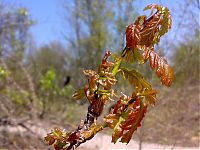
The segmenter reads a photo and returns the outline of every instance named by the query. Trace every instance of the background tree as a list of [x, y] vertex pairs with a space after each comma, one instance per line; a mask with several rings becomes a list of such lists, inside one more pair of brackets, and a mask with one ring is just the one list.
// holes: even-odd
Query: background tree
[[[91, 64], [91, 69], [97, 67], [103, 52], [112, 44], [111, 50], [117, 49], [121, 49], [124, 43], [123, 39], [125, 31], [125, 26], [123, 25], [128, 25], [135, 14], [135, 11], [133, 5], [133, 0], [108, 1], [104, 0], [88, 0], [84, 1], [78, 0], [70, 3], [65, 3], [65, 7], [64, 11], [66, 15], [65, 17], [70, 21], [67, 23], [71, 30], [66, 33], [63, 33], [65, 38], [67, 41], [69, 46], [68, 48], [72, 54], [74, 61], [71, 62], [73, 65], [76, 64], [76, 70], [72, 71], [72, 74], [74, 71], [73, 78], [79, 75], [77, 78], [81, 80], [75, 86], [77, 88], [84, 83], [80, 83], [84, 76], [80, 76], [83, 69], [87, 67], [87, 64]], [[121, 11], [119, 12], [119, 8]]]
[[[34, 88], [33, 82], [31, 77], [23, 63], [24, 61], [25, 52], [26, 52], [28, 48], [29, 36], [28, 31], [31, 25], [32, 25], [32, 21], [29, 17], [26, 8], [12, 9], [3, 5], [4, 4], [0, 4], [1, 10], [0, 14], [1, 18], [0, 33], [0, 54], [1, 64], [5, 71], [9, 73], [9, 74], [6, 79], [6, 84], [4, 84], [5, 87], [2, 92], [4, 93], [3, 95], [9, 98], [15, 102], [23, 105], [27, 98], [28, 99], [29, 99], [30, 106], [31, 105], [33, 106], [29, 108], [34, 108], [36, 104], [37, 99]], [[25, 76], [21, 76], [21, 72], [23, 72]], [[27, 83], [23, 83], [26, 79]]]
[[[183, 43], [180, 44], [175, 50], [176, 50], [173, 58], [174, 67], [176, 67], [178, 68], [176, 72], [175, 71], [176, 77], [176, 83], [180, 85], [188, 83], [195, 84], [199, 82], [199, 70], [196, 68], [199, 68], [199, 61], [200, 55], [199, 57], [200, 50], [199, 48], [200, 46], [199, 31], [196, 31], [196, 35], [195, 35]], [[190, 57], [187, 59], [183, 59], [187, 57]], [[181, 65], [180, 63], [181, 61]]]
[[[71, 80], [71, 76], [69, 63], [67, 58], [69, 58], [66, 52], [66, 50], [61, 44], [57, 42], [53, 42], [48, 45], [45, 45], [41, 47], [36, 51], [32, 52], [32, 54], [28, 56], [28, 63], [30, 67], [30, 71], [34, 74], [35, 85], [37, 90], [37, 93], [41, 99], [42, 111], [40, 115], [43, 118], [46, 113], [55, 112], [55, 108], [56, 106], [60, 107], [57, 103], [65, 103], [67, 99], [69, 103], [71, 98], [69, 94], [72, 94]], [[55, 103], [55, 105], [54, 110], [52, 110], [51, 103]], [[67, 79], [70, 80], [66, 84], [65, 86], [64, 83]], [[66, 107], [60, 108], [63, 112], [63, 110]]]

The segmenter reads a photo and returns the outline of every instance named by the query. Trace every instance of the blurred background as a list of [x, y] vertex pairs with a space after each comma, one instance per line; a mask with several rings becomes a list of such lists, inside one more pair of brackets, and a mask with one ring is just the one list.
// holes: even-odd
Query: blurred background
[[[169, 60], [169, 64], [173, 67], [175, 75], [175, 81], [171, 88], [162, 87], [159, 80], [151, 70], [146, 66], [142, 66], [134, 65], [133, 67], [142, 72], [147, 80], [151, 81], [154, 88], [160, 91], [157, 102], [154, 108], [150, 108], [143, 122], [142, 126], [133, 137], [136, 144], [130, 148], [137, 149], [143, 149], [146, 143], [155, 144], [147, 149], [165, 149], [167, 144], [172, 149], [177, 147], [198, 148], [200, 141], [200, 108], [199, 89], [200, 31], [199, 17], [200, 7], [199, 0], [146, 0], [144, 1], [138, 0], [38, 0], [0, 0], [0, 149], [14, 149], [18, 150], [41, 149], [52, 149], [43, 142], [44, 135], [54, 127], [60, 127], [69, 130], [73, 130], [85, 116], [87, 111], [87, 100], [77, 101], [72, 99], [73, 91], [78, 89], [86, 83], [86, 79], [82, 73], [82, 69], [96, 69], [101, 59], [102, 54], [107, 50], [118, 53], [124, 48], [125, 42], [124, 38], [126, 26], [133, 22], [136, 17], [140, 15], [148, 14], [151, 12], [143, 12], [143, 9], [146, 5], [154, 3], [169, 7], [171, 13], [173, 22], [172, 29], [163, 37], [156, 49], [159, 54]], [[111, 137], [103, 141], [106, 135], [111, 135], [110, 131], [106, 130], [97, 136], [102, 140], [96, 147], [91, 149], [107, 149], [101, 147], [103, 142], [111, 142]], [[130, 93], [130, 86], [122, 81], [119, 81], [119, 88], [126, 93]], [[80, 150], [91, 148], [83, 145]], [[112, 145], [108, 148], [112, 149]]]

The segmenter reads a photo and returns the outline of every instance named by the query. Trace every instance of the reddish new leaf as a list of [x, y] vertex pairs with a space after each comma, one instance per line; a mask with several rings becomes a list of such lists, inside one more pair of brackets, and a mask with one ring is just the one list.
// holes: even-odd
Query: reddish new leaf
[[145, 106], [141, 100], [137, 98], [135, 101], [132, 101], [132, 98], [124, 95], [125, 96], [120, 97], [120, 98], [114, 108], [110, 113], [109, 115], [104, 118], [104, 119], [108, 126], [109, 127], [113, 129], [112, 140], [112, 142], [116, 143], [116, 142], [120, 137], [121, 139], [121, 141], [127, 143], [129, 142], [134, 132], [140, 125], [141, 121], [144, 116], [144, 114], [146, 111], [146, 103]]
[[138, 25], [133, 24], [129, 25], [126, 29], [126, 47], [129, 49], [134, 49], [140, 40], [140, 27]]
[[[147, 105], [155, 105], [157, 91], [153, 90], [150, 83], [146, 81], [142, 75], [134, 69], [130, 70], [126, 66], [127, 61], [134, 62], [136, 61], [142, 64], [149, 60], [151, 68], [153, 68], [163, 84], [170, 86], [173, 80], [173, 73], [166, 60], [154, 52], [154, 47], [159, 41], [161, 36], [165, 34], [171, 27], [171, 17], [168, 8], [153, 4], [146, 7], [145, 10], [154, 10], [149, 17], [143, 16], [138, 17], [135, 22], [127, 27], [126, 32], [126, 46], [120, 57], [116, 54], [112, 55], [110, 51], [106, 52], [97, 71], [89, 70], [84, 70], [83, 72], [87, 77], [88, 82], [83, 88], [75, 92], [73, 96], [76, 99], [80, 99], [85, 96], [89, 102], [87, 117], [81, 123], [75, 131], [67, 133], [57, 128], [55, 129], [45, 137], [45, 141], [50, 145], [54, 145], [55, 150], [65, 150], [63, 149], [71, 150], [76, 148], [81, 144], [94, 137], [95, 134], [106, 127], [113, 129], [112, 140], [114, 143], [121, 138], [121, 142], [125, 143], [129, 143], [134, 132], [141, 126], [141, 122], [147, 110]], [[114, 107], [106, 117], [104, 117], [105, 124], [98, 126], [96, 121], [103, 111], [104, 105], [114, 96], [119, 97], [115, 92], [113, 88], [117, 81], [116, 76], [119, 73], [133, 85], [134, 89], [131, 96], [124, 95], [119, 98]], [[121, 67], [124, 63], [126, 67]], [[111, 55], [111, 61], [109, 60]]]
[[138, 17], [134, 24], [129, 25], [126, 29], [126, 46], [123, 52], [122, 53], [122, 57], [125, 57], [127, 61], [133, 60], [133, 58], [135, 54], [136, 51], [138, 51], [138, 45], [140, 48], [140, 46], [148, 48], [153, 48], [155, 44], [157, 44], [159, 41], [161, 36], [163, 36], [171, 27], [172, 22], [171, 17], [171, 16], [167, 7], [163, 7], [155, 4], [150, 4], [152, 5], [148, 5], [144, 10], [149, 10], [149, 9], [153, 10], [156, 9], [156, 12], [154, 13], [149, 17], [143, 16]]
[[68, 136], [71, 134], [64, 131], [59, 128], [55, 128], [55, 129], [50, 132], [52, 133], [48, 133], [46, 137], [45, 136], [45, 141], [48, 142], [49, 145], [54, 145], [54, 149], [57, 150], [63, 150], [66, 145], [69, 144]]
[[148, 50], [144, 51], [143, 55], [144, 59], [149, 59], [151, 68], [153, 68], [155, 71], [158, 77], [160, 77], [162, 84], [167, 85], [165, 86], [170, 86], [174, 78], [173, 72], [171, 68], [168, 64], [166, 60], [158, 55], [155, 51], [151, 50]]
[[92, 70], [83, 70], [83, 73], [88, 76], [94, 76], [98, 74], [94, 71]]
[[[147, 105], [143, 103], [143, 102], [138, 99], [135, 103], [135, 109], [131, 112], [130, 113], [130, 114], [124, 123], [123, 123], [121, 127], [125, 132], [122, 136], [121, 141], [123, 143], [129, 143], [129, 142], [131, 139], [133, 134], [137, 129], [137, 128], [141, 126], [141, 122], [144, 117], [145, 114], [147, 110]], [[138, 104], [139, 102], [139, 106]]]

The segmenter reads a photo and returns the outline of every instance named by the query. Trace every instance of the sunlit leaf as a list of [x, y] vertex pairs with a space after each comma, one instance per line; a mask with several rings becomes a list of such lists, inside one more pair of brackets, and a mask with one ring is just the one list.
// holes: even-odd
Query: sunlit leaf
[[121, 74], [127, 79], [128, 79], [131, 84], [135, 85], [137, 91], [140, 92], [145, 88], [151, 89], [151, 87], [150, 83], [148, 83], [140, 73], [135, 70], [132, 70], [130, 71], [125, 68], [121, 68]]
[[148, 50], [144, 51], [143, 55], [145, 59], [149, 59], [150, 63], [150, 65], [155, 71], [158, 77], [160, 77], [162, 83], [167, 86], [170, 86], [174, 78], [173, 71], [169, 66], [166, 60], [158, 55], [155, 51], [151, 50]]
[[54, 149], [56, 150], [60, 150], [68, 144], [69, 144], [69, 141], [66, 139], [68, 139], [68, 135], [69, 135], [71, 134], [64, 131], [59, 128], [53, 128], [55, 129], [51, 131], [53, 132], [46, 134], [48, 135], [44, 138], [46, 142], [48, 142], [49, 145], [54, 145]]
[[47, 143], [48, 141], [48, 145], [51, 145], [55, 143], [53, 142], [57, 141], [49, 134], [46, 134], [48, 135], [44, 138]]
[[133, 24], [129, 25], [126, 29], [126, 47], [132, 49], [134, 49], [140, 40], [141, 36], [140, 38], [140, 26]]
[[93, 138], [96, 133], [103, 129], [103, 126], [102, 125], [98, 125], [92, 124], [90, 128], [82, 132], [81, 131], [81, 136], [85, 138], [84, 139], [90, 140], [89, 139]]
[[155, 105], [156, 99], [156, 95], [158, 92], [158, 91], [150, 89], [148, 90], [146, 90], [141, 93], [137, 94], [137, 96], [144, 96], [148, 104], [153, 105]]
[[[147, 106], [142, 103], [144, 102], [140, 101], [140, 106], [135, 108], [137, 109], [133, 111], [135, 112], [130, 113], [129, 117], [127, 119], [123, 125], [120, 127], [123, 129], [127, 129], [127, 133], [126, 131], [125, 134], [122, 135], [121, 142], [124, 143], [129, 143], [131, 139], [133, 134], [137, 129], [137, 128], [141, 126], [141, 122], [144, 117], [145, 114], [147, 110]], [[127, 127], [128, 125], [128, 129]]]
[[161, 10], [162, 7], [156, 4], [149, 4], [151, 5], [147, 5], [143, 10], [145, 11], [150, 9], [154, 9]]
[[116, 75], [118, 73], [119, 69], [122, 59], [119, 57], [115, 57], [115, 62], [112, 72], [113, 75]]
[[94, 71], [92, 70], [83, 70], [83, 73], [88, 76], [93, 76], [98, 74]]
[[130, 140], [134, 131], [141, 125], [141, 121], [144, 116], [146, 109], [147, 106], [143, 104], [144, 103], [139, 100], [141, 99], [137, 99], [135, 102], [134, 100], [132, 105], [130, 105], [131, 107], [128, 106], [129, 110], [128, 111], [124, 111], [127, 107], [127, 105], [130, 99], [127, 97], [128, 98], [126, 101], [126, 97], [121, 97], [118, 101], [114, 108], [110, 113], [110, 114], [105, 117], [104, 120], [108, 125], [108, 127], [113, 128], [112, 141], [114, 143], [118, 142], [116, 141], [121, 138], [121, 142], [128, 143]]

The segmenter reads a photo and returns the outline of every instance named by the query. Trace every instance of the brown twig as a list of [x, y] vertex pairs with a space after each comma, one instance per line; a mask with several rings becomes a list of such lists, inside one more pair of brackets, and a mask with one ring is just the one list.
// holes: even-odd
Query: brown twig
[[[97, 108], [100, 104], [100, 107], [104, 107], [104, 103], [97, 98], [96, 101], [98, 101], [98, 103], [91, 103], [88, 107], [88, 111], [86, 117], [86, 118], [83, 125], [79, 125], [79, 127], [73, 132], [72, 133], [72, 134], [77, 133], [75, 134], [80, 134], [81, 132], [86, 131], [91, 127], [93, 123], [95, 123], [98, 118], [101, 114], [103, 109], [97, 109], [96, 106]], [[73, 150], [79, 146], [83, 143], [84, 143], [88, 140], [92, 138], [91, 136], [89, 139], [81, 138], [80, 139], [76, 141], [72, 141], [68, 147], [67, 150]], [[98, 110], [102, 110], [100, 112], [96, 111]]]

